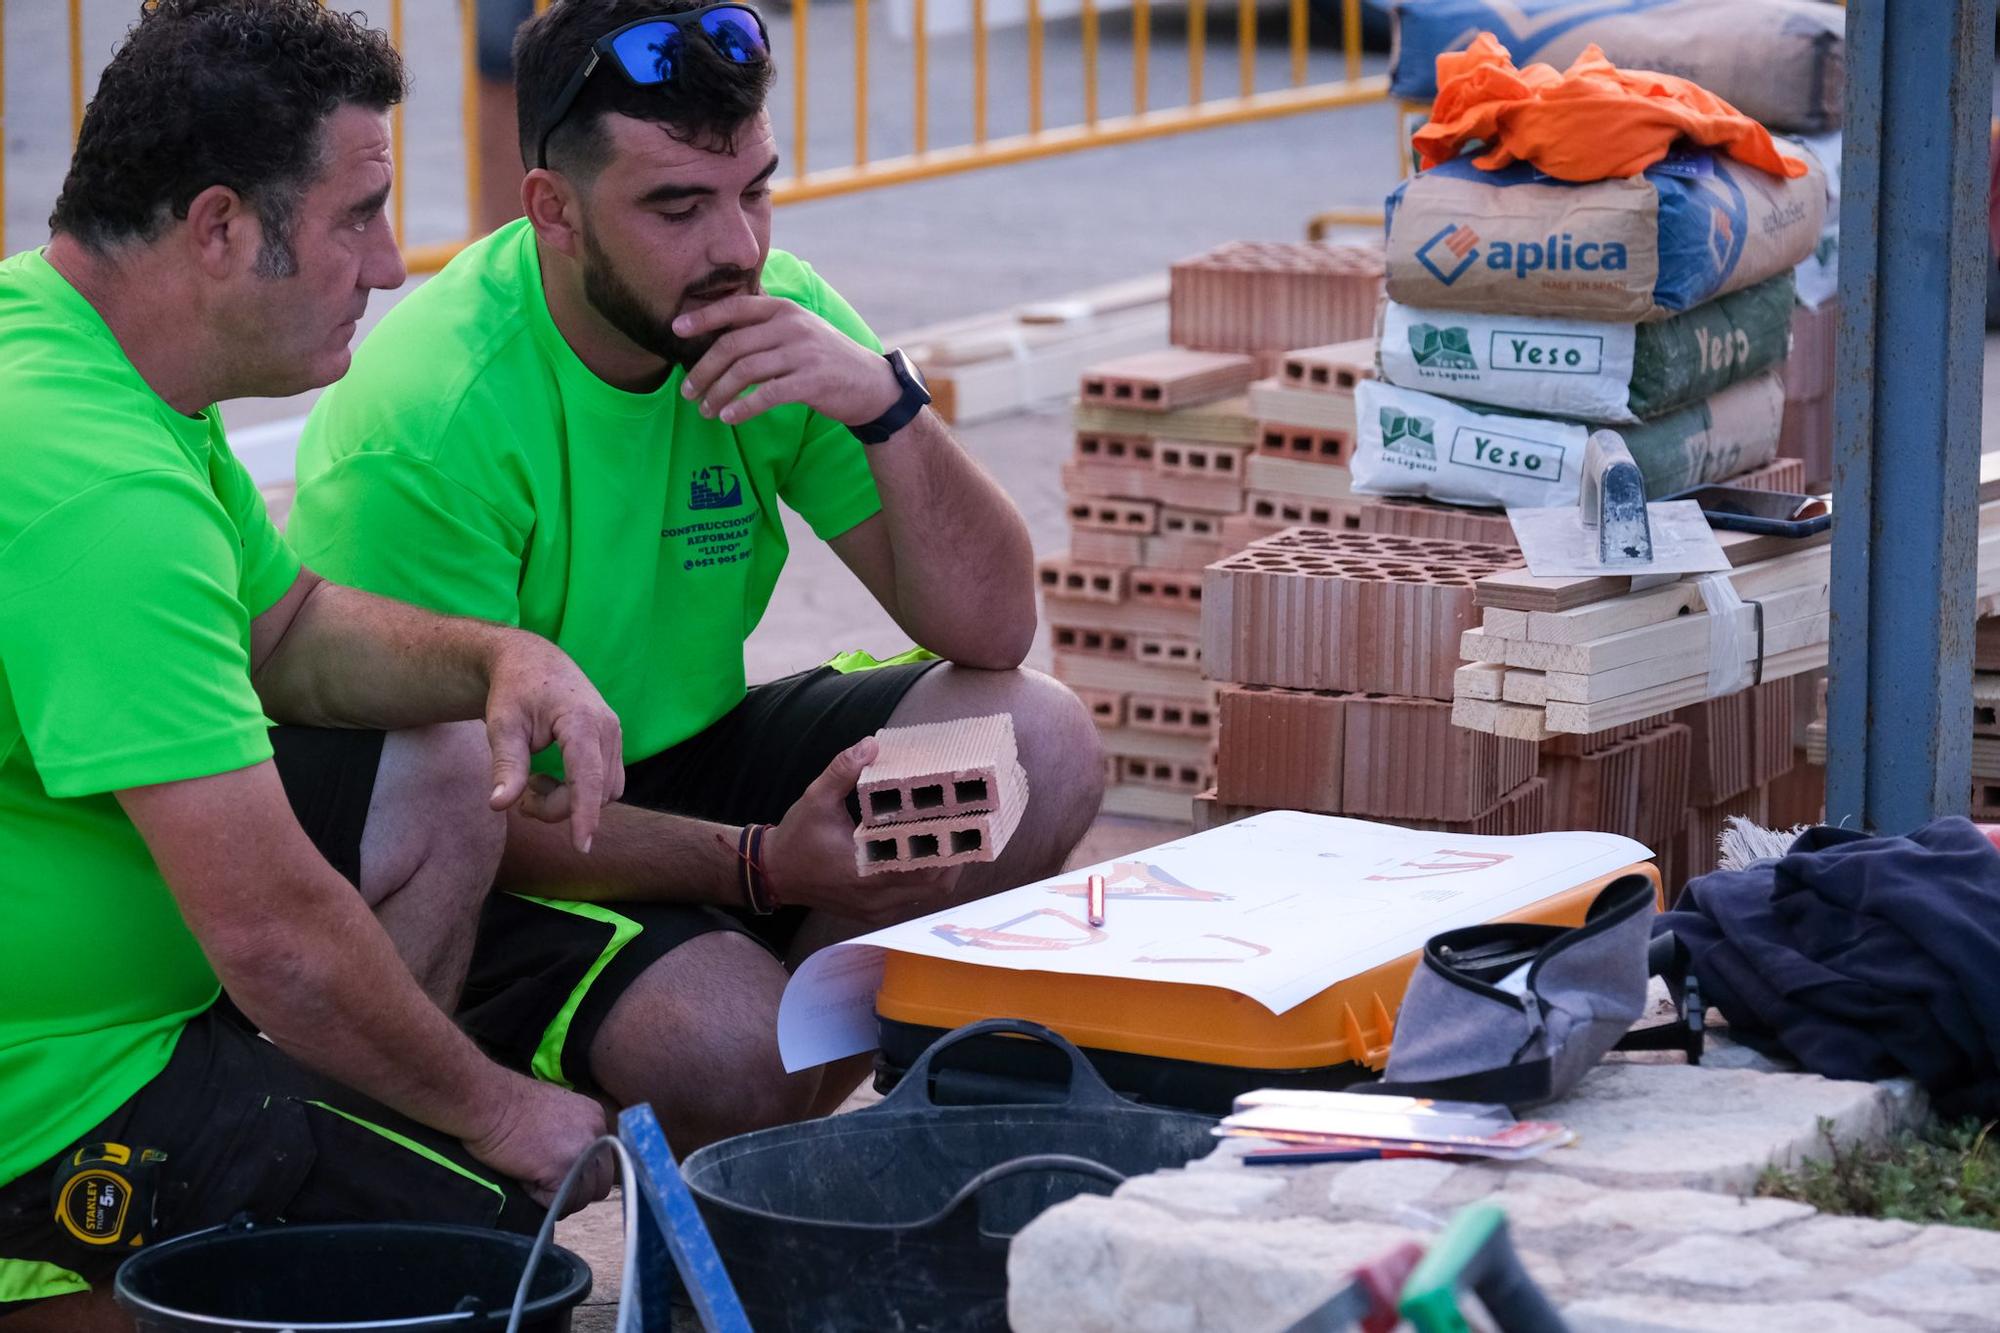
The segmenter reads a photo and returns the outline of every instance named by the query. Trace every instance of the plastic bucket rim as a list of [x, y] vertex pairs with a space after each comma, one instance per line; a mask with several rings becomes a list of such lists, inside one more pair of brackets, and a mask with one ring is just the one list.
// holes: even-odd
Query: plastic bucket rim
[[[699, 1159], [729, 1145], [742, 1145], [743, 1151], [757, 1146], [753, 1141], [770, 1135], [774, 1140], [805, 1139], [798, 1131], [827, 1123], [823, 1120], [757, 1130], [699, 1148], [681, 1164], [684, 1183], [700, 1203], [764, 1222], [821, 1227], [858, 1234], [905, 1232], [938, 1221], [934, 1213], [903, 1221], [885, 1222], [817, 1218], [791, 1213], [783, 1213], [726, 1199], [709, 1187], [706, 1181], [690, 1173], [690, 1168], [709, 1165]], [[1045, 1103], [1011, 1104], [997, 1103], [937, 1107], [934, 1112], [892, 1113], [871, 1124], [859, 1124], [874, 1108], [838, 1118], [849, 1122], [823, 1137], [830, 1139], [891, 1132], [904, 1126], [889, 1121], [912, 1123], [934, 1120], [939, 1113], [992, 1111], [1074, 1112], [1062, 1105]], [[1129, 1110], [1148, 1119], [1198, 1120], [1212, 1126], [1217, 1119], [1196, 1113], [1134, 1105]], [[1111, 1108], [1111, 1114], [1124, 1115], [1127, 1108]], [[966, 1183], [979, 1175], [976, 1170]], [[1092, 1119], [1103, 1117], [1100, 1111]]]
[[[260, 1333], [391, 1333], [447, 1323], [468, 1323], [499, 1313], [507, 1307], [361, 1321], [262, 1321], [186, 1312], [167, 1306], [130, 1289], [125, 1275], [132, 1262], [177, 1246], [192, 1247], [189, 1243], [284, 1233], [293, 1236], [316, 1233], [397, 1230], [414, 1230], [433, 1235], [443, 1233], [487, 1240], [518, 1242], [524, 1264], [534, 1239], [515, 1233], [450, 1223], [368, 1223], [255, 1224], [247, 1227], [224, 1224], [179, 1236], [146, 1247], [120, 1265], [113, 1280], [114, 1301], [132, 1313], [176, 1320], [195, 1326]], [[572, 1270], [561, 1290], [526, 1302], [523, 1320], [559, 1310], [566, 1299], [572, 1308], [589, 1295], [595, 1275], [582, 1257], [551, 1240], [539, 1262], [546, 1265], [552, 1258]]]

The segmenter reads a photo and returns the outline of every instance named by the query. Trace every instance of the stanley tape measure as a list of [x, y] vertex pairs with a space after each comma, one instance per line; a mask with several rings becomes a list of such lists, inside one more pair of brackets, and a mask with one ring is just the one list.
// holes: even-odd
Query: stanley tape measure
[[52, 1188], [55, 1219], [75, 1240], [95, 1247], [141, 1246], [155, 1226], [160, 1170], [168, 1155], [160, 1150], [109, 1143], [84, 1145], [59, 1165]]

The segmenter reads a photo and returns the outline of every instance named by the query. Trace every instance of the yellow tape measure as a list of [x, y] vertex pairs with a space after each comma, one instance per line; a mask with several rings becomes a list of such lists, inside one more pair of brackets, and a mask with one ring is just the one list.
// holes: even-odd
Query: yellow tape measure
[[81, 1147], [58, 1167], [53, 1189], [55, 1218], [65, 1231], [79, 1242], [96, 1247], [143, 1245], [154, 1224], [159, 1170], [168, 1155], [158, 1150], [113, 1143], [96, 1143]]

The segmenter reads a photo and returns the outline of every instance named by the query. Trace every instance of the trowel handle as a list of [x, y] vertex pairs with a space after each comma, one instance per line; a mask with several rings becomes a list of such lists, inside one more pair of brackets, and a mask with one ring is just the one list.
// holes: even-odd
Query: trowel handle
[[1505, 1213], [1496, 1205], [1482, 1202], [1463, 1209], [1430, 1248], [1403, 1289], [1399, 1310], [1419, 1333], [1468, 1333], [1470, 1327], [1459, 1306], [1461, 1294], [1468, 1289], [1477, 1297], [1503, 1333], [1567, 1333], [1565, 1322], [1527, 1273], [1511, 1243]]

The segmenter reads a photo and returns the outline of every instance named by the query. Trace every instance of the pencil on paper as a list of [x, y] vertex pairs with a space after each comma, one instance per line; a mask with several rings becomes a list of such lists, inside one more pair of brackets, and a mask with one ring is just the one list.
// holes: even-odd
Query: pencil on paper
[[1105, 923], [1105, 912], [1106, 890], [1105, 877], [1100, 874], [1090, 874], [1087, 880], [1087, 919], [1091, 927], [1102, 927]]

